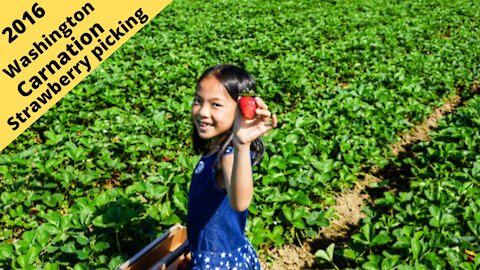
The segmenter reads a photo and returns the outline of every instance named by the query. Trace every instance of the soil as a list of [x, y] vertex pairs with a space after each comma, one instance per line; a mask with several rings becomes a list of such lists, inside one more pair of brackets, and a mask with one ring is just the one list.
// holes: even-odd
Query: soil
[[[285, 246], [267, 251], [267, 254], [263, 254], [263, 256], [260, 256], [262, 269], [266, 270], [270, 270], [305, 269], [314, 269], [314, 256], [312, 255], [312, 251], [308, 246], [301, 247], [294, 245], [285, 245]], [[269, 258], [274, 260], [270, 262]], [[302, 249], [307, 248], [309, 249]]]
[[[401, 172], [402, 168], [397, 168], [395, 172], [387, 168], [380, 170], [372, 166], [364, 176], [364, 179], [357, 184], [353, 189], [342, 192], [336, 196], [336, 205], [332, 206], [339, 219], [330, 219], [330, 227], [321, 229], [319, 238], [304, 243], [300, 246], [296, 245], [286, 245], [279, 248], [274, 248], [266, 251], [260, 255], [262, 269], [271, 270], [320, 269], [315, 264], [314, 255], [317, 250], [324, 249], [331, 243], [335, 243], [336, 248], [340, 248], [345, 247], [350, 235], [354, 232], [360, 220], [365, 216], [362, 210], [366, 203], [373, 204], [376, 197], [382, 196], [379, 194], [375, 195], [368, 192], [369, 188], [372, 184], [379, 183], [383, 180], [384, 175], [401, 174], [405, 177], [408, 177], [408, 173]], [[437, 126], [438, 120], [447, 114], [454, 112], [457, 107], [463, 105], [460, 96], [456, 95], [445, 101], [443, 106], [434, 110], [434, 112], [422, 123], [416, 126], [409, 132], [401, 136], [401, 141], [391, 146], [391, 152], [395, 156], [405, 155], [411, 145], [417, 142], [432, 139], [427, 135], [431, 130]], [[478, 92], [478, 81], [474, 81], [472, 85], [472, 93]], [[392, 185], [391, 189], [398, 189]]]
[[[336, 243], [336, 247], [346, 247], [346, 237], [351, 231], [365, 215], [361, 210], [364, 205], [364, 200], [369, 200], [369, 196], [361, 191], [369, 184], [380, 180], [372, 176], [367, 176], [366, 179], [357, 184], [355, 188], [336, 195], [336, 205], [332, 206], [338, 219], [330, 219], [330, 226], [321, 230], [319, 238], [311, 241], [303, 243], [302, 247], [294, 245], [287, 245], [269, 250], [260, 256], [262, 269], [269, 270], [317, 269], [320, 269], [315, 266], [314, 253], [320, 249], [325, 249], [328, 244], [332, 243]], [[269, 262], [269, 257], [272, 262]]]
[[417, 142], [422, 141], [426, 141], [432, 139], [427, 135], [433, 128], [437, 127], [437, 121], [441, 118], [446, 114], [454, 112], [455, 108], [459, 106], [462, 101], [459, 95], [455, 95], [446, 101], [442, 107], [436, 108], [432, 114], [425, 121], [419, 125], [415, 126], [412, 131], [404, 135], [399, 143], [392, 145], [391, 150], [394, 155], [397, 156], [402, 152], [406, 152], [405, 146], [411, 145]]

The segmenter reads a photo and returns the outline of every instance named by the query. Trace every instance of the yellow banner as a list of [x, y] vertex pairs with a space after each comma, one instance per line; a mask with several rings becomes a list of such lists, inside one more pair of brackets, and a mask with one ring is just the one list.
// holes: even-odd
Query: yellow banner
[[172, 0], [160, 1], [142, 0], [130, 1], [123, 0], [113, 1], [98, 0], [82, 1], [40, 0], [36, 1], [8, 1], [2, 4], [0, 15], [0, 28], [3, 32], [0, 36], [0, 77], [2, 96], [0, 100], [0, 152], [82, 80], [170, 3]]

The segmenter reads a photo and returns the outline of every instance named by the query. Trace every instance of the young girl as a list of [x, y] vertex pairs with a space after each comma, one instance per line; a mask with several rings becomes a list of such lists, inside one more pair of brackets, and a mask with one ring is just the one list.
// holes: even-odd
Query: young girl
[[191, 262], [191, 269], [260, 269], [260, 263], [254, 250], [245, 235], [245, 227], [248, 211], [253, 195], [253, 177], [252, 166], [260, 163], [264, 149], [260, 136], [276, 126], [277, 122], [276, 115], [272, 116], [265, 103], [260, 98], [256, 97], [257, 108], [255, 117], [250, 120], [244, 118], [237, 105], [241, 93], [248, 90], [255, 90], [256, 84], [252, 77], [244, 69], [231, 65], [221, 64], [205, 70], [198, 82], [192, 108], [194, 150], [202, 156], [193, 173], [189, 194], [187, 221], [187, 233], [192, 257]]

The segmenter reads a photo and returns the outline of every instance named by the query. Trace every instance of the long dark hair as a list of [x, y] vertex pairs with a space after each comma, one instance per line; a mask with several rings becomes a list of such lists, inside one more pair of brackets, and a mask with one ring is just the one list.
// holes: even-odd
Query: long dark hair
[[[201, 81], [208, 76], [214, 76], [222, 85], [227, 91], [233, 100], [237, 101], [238, 97], [245, 91], [249, 90], [255, 93], [256, 89], [256, 83], [252, 76], [244, 69], [230, 64], [220, 64], [206, 69], [197, 82], [196, 90], [198, 90]], [[251, 143], [250, 150], [252, 153], [252, 157], [253, 165], [258, 165], [262, 160], [264, 153], [264, 145], [262, 139], [259, 137]], [[192, 138], [194, 150], [196, 154], [206, 154], [209, 150], [209, 142], [199, 137], [198, 132], [194, 126]], [[233, 146], [233, 127], [227, 131], [224, 139], [221, 144], [214, 166], [218, 166], [224, 155], [225, 150], [230, 146]]]

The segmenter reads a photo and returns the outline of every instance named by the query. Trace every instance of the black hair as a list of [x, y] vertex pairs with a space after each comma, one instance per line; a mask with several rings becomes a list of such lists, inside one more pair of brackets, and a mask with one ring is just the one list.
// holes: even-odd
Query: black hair
[[[220, 64], [206, 69], [197, 82], [196, 90], [198, 90], [201, 81], [208, 76], [214, 76], [222, 85], [233, 99], [236, 102], [238, 98], [243, 92], [250, 91], [254, 94], [256, 90], [256, 83], [252, 76], [244, 69], [234, 65], [228, 64]], [[250, 150], [252, 153], [252, 157], [253, 165], [258, 165], [262, 160], [264, 153], [264, 145], [262, 139], [259, 137], [253, 141], [250, 146]], [[193, 127], [193, 135], [192, 133], [194, 153], [199, 154], [206, 154], [209, 150], [209, 142], [199, 137], [197, 130]], [[230, 146], [233, 146], [233, 138], [232, 127], [227, 131], [224, 139], [221, 143], [217, 157], [213, 166], [218, 166], [219, 162], [223, 158], [225, 150]]]

